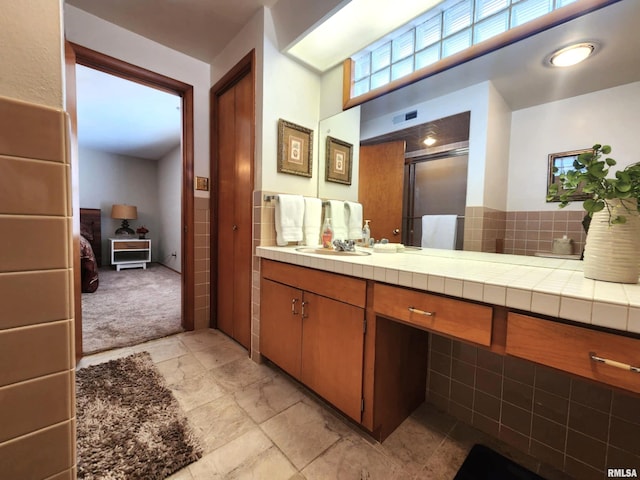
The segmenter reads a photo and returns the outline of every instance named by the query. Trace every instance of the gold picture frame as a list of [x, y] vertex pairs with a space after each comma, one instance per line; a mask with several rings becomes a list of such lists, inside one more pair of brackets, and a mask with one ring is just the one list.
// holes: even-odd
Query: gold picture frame
[[295, 124], [279, 118], [278, 125], [278, 162], [277, 171], [280, 173], [285, 173], [307, 177], [311, 177], [312, 173], [313, 153], [312, 155], [313, 141], [313, 130]]
[[325, 179], [326, 181], [339, 183], [347, 185], [351, 185], [352, 179], [353, 145], [333, 137], [327, 135], [326, 154], [326, 170]]
[[[554, 153], [548, 155], [548, 167], [547, 192], [552, 184], [558, 184], [557, 194], [551, 199], [546, 202], [561, 202], [560, 197], [565, 191], [559, 181], [559, 175], [566, 171], [575, 169], [573, 163], [581, 153], [585, 153], [592, 152], [592, 149], [582, 149], [564, 152]], [[582, 193], [580, 187], [576, 192], [569, 196], [569, 201], [576, 201], [585, 200], [591, 197], [589, 194]]]

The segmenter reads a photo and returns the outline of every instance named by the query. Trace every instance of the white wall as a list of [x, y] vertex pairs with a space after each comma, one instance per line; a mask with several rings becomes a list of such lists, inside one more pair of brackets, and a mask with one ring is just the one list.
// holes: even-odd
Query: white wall
[[[360, 132], [360, 107], [358, 106], [345, 111], [320, 121], [318, 132], [318, 172], [319, 176], [318, 191], [318, 196], [325, 199], [337, 199], [353, 201], [358, 201], [359, 175], [359, 154]], [[352, 183], [348, 185], [326, 181], [326, 139], [327, 135], [352, 144]]]
[[[321, 119], [327, 118], [337, 114], [343, 111], [343, 101], [342, 97], [343, 85], [343, 66], [339, 65], [321, 75], [321, 87], [320, 110], [319, 114]], [[359, 105], [357, 110], [360, 110]]]
[[3, 72], [0, 76], [0, 95], [55, 108], [63, 108], [63, 46], [61, 37], [62, 15], [62, 2], [49, 0], [30, 0], [26, 1], [3, 1], [0, 10], [0, 54]]
[[[512, 112], [512, 118], [507, 207], [509, 211], [557, 210], [558, 203], [547, 203], [545, 199], [549, 154], [592, 147], [596, 143], [612, 145], [611, 157], [616, 159], [621, 167], [640, 160], [636, 143], [637, 127], [640, 123], [640, 81], [630, 84]], [[565, 208], [573, 210], [582, 210], [581, 202], [575, 202]]]
[[[261, 188], [266, 191], [317, 196], [317, 184], [319, 173], [317, 153], [320, 94], [320, 76], [297, 63], [279, 52], [276, 33], [270, 9], [265, 9], [264, 50], [264, 76], [262, 80], [263, 92], [263, 109], [261, 121], [263, 128], [261, 143], [262, 155]], [[277, 172], [277, 125], [280, 118], [307, 128], [314, 129], [312, 178]]]
[[[159, 229], [155, 244], [157, 258], [159, 262], [181, 273], [181, 237], [182, 175], [182, 150], [180, 144], [158, 161], [158, 199]], [[170, 255], [176, 252], [176, 258]]]
[[[194, 175], [209, 177], [209, 107], [210, 65], [166, 47], [85, 12], [66, 3], [64, 12], [65, 32], [68, 40], [91, 49], [194, 86]], [[195, 191], [195, 196], [208, 197], [208, 192]]]
[[504, 211], [506, 210], [509, 155], [511, 120], [511, 110], [505, 101], [493, 85], [489, 83], [489, 108], [487, 122], [487, 139], [485, 157], [485, 174], [483, 206]]
[[101, 221], [103, 264], [108, 265], [110, 260], [109, 256], [110, 246], [108, 240], [121, 225], [121, 221], [110, 218], [112, 204], [121, 204], [136, 205], [138, 213], [138, 218], [129, 222], [134, 231], [141, 225], [145, 225], [150, 231], [146, 236], [152, 240], [152, 261], [159, 261], [154, 242], [160, 240], [160, 227], [158, 197], [158, 161], [149, 160], [86, 149], [79, 149], [80, 208], [101, 208]]

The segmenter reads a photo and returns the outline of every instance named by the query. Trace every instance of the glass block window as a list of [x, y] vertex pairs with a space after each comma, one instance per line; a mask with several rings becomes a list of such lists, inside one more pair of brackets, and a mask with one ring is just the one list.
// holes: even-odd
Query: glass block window
[[579, 0], [445, 0], [445, 1], [396, 31], [351, 57], [353, 61], [352, 74], [354, 78], [351, 91], [352, 98], [359, 96], [399, 79], [477, 44], [504, 33], [510, 29], [519, 26]]
[[461, 51], [462, 51], [471, 46], [471, 29], [468, 29], [462, 32], [444, 39], [442, 46], [442, 57], [445, 58]]
[[378, 88], [390, 82], [390, 78], [389, 80], [390, 68], [385, 68], [385, 69], [376, 73], [371, 76], [371, 89]]
[[408, 75], [414, 71], [413, 64], [413, 57], [410, 57], [403, 60], [392, 65], [391, 74], [391, 80], [395, 80], [403, 77]]
[[504, 11], [479, 22], [475, 25], [474, 32], [473, 44], [476, 44], [502, 33], [506, 32], [509, 28], [509, 18], [508, 11]]
[[379, 47], [372, 51], [371, 56], [371, 71], [376, 72], [384, 68], [389, 66], [391, 62], [391, 44], [388, 42]]
[[472, 9], [473, 5], [472, 0], [463, 0], [443, 12], [443, 36], [451, 35], [471, 25], [472, 21]]
[[436, 62], [440, 59], [440, 45], [438, 44], [431, 47], [425, 49], [415, 54], [415, 69], [417, 70], [423, 68]]
[[509, 5], [509, 0], [476, 0], [475, 18], [477, 22], [498, 12], [504, 11], [508, 9]]
[[414, 30], [412, 29], [404, 34], [397, 38], [392, 41], [392, 61], [396, 62], [405, 58], [413, 54], [415, 50], [414, 45]]
[[441, 39], [441, 15], [438, 15], [422, 23], [415, 28], [416, 34], [415, 47], [417, 52], [437, 42]]
[[511, 23], [512, 28], [518, 26], [542, 16], [552, 11], [553, 9], [553, 0], [522, 0], [517, 3], [515, 3], [512, 10]]

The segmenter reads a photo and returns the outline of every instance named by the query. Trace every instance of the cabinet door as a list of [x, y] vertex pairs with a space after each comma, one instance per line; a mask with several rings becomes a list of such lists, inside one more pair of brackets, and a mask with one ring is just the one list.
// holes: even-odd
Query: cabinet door
[[263, 355], [294, 377], [300, 380], [301, 348], [301, 310], [302, 294], [300, 290], [262, 278], [261, 285], [260, 350]]
[[304, 315], [302, 329], [302, 382], [344, 413], [360, 423], [361, 415], [364, 335], [364, 309], [306, 292], [303, 297], [304, 305]]

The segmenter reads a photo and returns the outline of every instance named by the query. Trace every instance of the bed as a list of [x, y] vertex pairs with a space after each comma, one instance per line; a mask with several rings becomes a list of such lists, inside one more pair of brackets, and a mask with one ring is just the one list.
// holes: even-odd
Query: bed
[[80, 208], [80, 246], [81, 268], [81, 291], [84, 293], [92, 293], [96, 291], [99, 285], [99, 277], [98, 270], [101, 265], [102, 256], [101, 237], [101, 213], [100, 209], [94, 209]]

